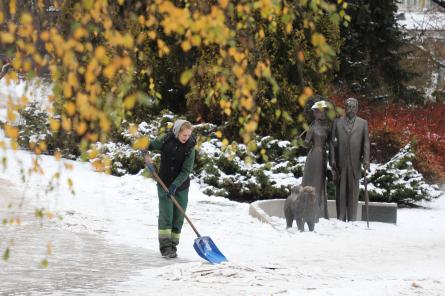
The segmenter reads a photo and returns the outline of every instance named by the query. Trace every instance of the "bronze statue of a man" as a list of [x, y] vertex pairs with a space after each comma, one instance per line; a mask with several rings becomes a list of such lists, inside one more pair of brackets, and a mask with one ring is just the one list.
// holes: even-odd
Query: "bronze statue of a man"
[[336, 172], [337, 179], [336, 182], [336, 196], [337, 218], [344, 221], [355, 221], [357, 218], [357, 212], [359, 193], [359, 181], [361, 177], [361, 163], [366, 171], [369, 167], [369, 159], [370, 149], [368, 127], [367, 121], [357, 116], [358, 106], [358, 101], [353, 98], [348, 98], [345, 103], [346, 115], [335, 120], [332, 127], [330, 148], [331, 150], [331, 166]]

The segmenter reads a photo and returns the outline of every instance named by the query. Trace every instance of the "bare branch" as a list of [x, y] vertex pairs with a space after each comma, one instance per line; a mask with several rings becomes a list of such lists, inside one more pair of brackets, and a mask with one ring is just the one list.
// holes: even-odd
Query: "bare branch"
[[432, 2], [442, 7], [443, 8], [445, 8], [445, 0], [431, 0]]
[[3, 65], [0, 71], [0, 80], [5, 76], [11, 67], [12, 66], [8, 63], [4, 65]]

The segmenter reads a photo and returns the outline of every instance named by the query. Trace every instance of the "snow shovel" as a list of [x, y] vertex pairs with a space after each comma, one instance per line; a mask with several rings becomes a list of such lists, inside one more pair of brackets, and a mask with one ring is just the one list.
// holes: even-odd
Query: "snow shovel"
[[[186, 214], [184, 210], [177, 201], [173, 195], [169, 195], [169, 196], [174, 204], [183, 215], [190, 225], [195, 233], [196, 233], [197, 237], [194, 241], [194, 245], [193, 246], [198, 255], [209, 262], [213, 264], [218, 264], [222, 262], [228, 261], [226, 258], [217, 247], [213, 241], [209, 236], [201, 236], [191, 221]], [[162, 187], [168, 194], [168, 189], [157, 173], [156, 171], [151, 174], [155, 179]], [[146, 157], [147, 161], [154, 165], [150, 157], [147, 155]]]

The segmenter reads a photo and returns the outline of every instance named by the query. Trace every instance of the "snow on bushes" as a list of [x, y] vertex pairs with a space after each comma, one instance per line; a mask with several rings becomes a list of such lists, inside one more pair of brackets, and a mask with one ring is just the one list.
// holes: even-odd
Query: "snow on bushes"
[[12, 124], [19, 129], [19, 135], [17, 141], [19, 145], [22, 149], [30, 150], [36, 153], [47, 153], [52, 154], [56, 151], [59, 151], [63, 157], [70, 159], [76, 159], [80, 154], [79, 144], [79, 139], [77, 135], [73, 133], [68, 133], [61, 129], [55, 133], [51, 131], [48, 117], [49, 115], [42, 105], [38, 102], [31, 102], [24, 108], [19, 111], [19, 118]]
[[[217, 195], [227, 197], [234, 200], [249, 201], [260, 199], [285, 198], [289, 194], [291, 186], [297, 185], [299, 182], [298, 178], [301, 177], [304, 164], [304, 159], [296, 157], [292, 154], [298, 150], [288, 141], [281, 141], [275, 140], [270, 137], [266, 137], [256, 141], [259, 153], [250, 152], [244, 144], [238, 144], [234, 143], [224, 148], [220, 139], [212, 139], [202, 144], [199, 153], [199, 160], [202, 164], [202, 170], [198, 176], [198, 178], [203, 187], [203, 192], [209, 195]], [[253, 160], [252, 163], [245, 162], [244, 159]], [[267, 162], [263, 161], [266, 157], [270, 160]]]
[[49, 130], [49, 126], [48, 115], [38, 103], [32, 102], [23, 109], [19, 111], [19, 119], [16, 123], [19, 130], [18, 144], [23, 148], [31, 147], [39, 144], [40, 142], [44, 142], [48, 143], [53, 134]]
[[[401, 205], [412, 206], [418, 204], [421, 200], [430, 201], [435, 198], [438, 198], [442, 193], [437, 185], [430, 185], [426, 183], [422, 175], [418, 171], [414, 169], [413, 164], [415, 157], [410, 144], [408, 144], [388, 162], [382, 165], [373, 165], [372, 170], [368, 177], [369, 181], [368, 189], [369, 195], [371, 201], [388, 202], [395, 202]], [[361, 186], [364, 190], [363, 178]]]
[[[114, 140], [103, 144], [99, 142], [96, 143], [95, 148], [98, 152], [97, 157], [89, 160], [93, 163], [98, 159], [109, 159], [109, 166], [103, 169], [108, 170], [112, 175], [121, 176], [128, 174], [136, 174], [145, 168], [144, 152], [132, 148], [132, 143], [137, 139], [143, 136], [147, 136], [151, 141], [157, 137], [160, 130], [166, 130], [174, 118], [175, 118], [173, 114], [164, 112], [164, 114], [158, 117], [154, 117], [148, 122], [142, 122], [137, 125], [124, 121], [121, 126], [121, 131], [114, 135]], [[153, 158], [156, 163], [158, 158], [155, 152]]]
[[[117, 143], [109, 142], [104, 144], [98, 143], [96, 144], [96, 148], [99, 152], [98, 157], [102, 159], [106, 157], [111, 160], [110, 165], [112, 166], [107, 168], [112, 175], [121, 176], [128, 174], [136, 174], [141, 171], [144, 167], [144, 157], [141, 151], [135, 150], [130, 145], [122, 143]], [[94, 158], [89, 160], [94, 163], [96, 159]]]

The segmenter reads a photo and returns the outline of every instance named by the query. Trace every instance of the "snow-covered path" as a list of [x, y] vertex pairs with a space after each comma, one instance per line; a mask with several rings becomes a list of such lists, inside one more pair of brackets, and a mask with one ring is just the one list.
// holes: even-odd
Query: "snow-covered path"
[[[85, 224], [80, 224], [67, 217], [77, 215], [74, 211], [65, 212], [62, 221], [56, 218], [50, 220], [46, 218], [41, 221], [35, 217], [35, 208], [30, 203], [26, 193], [23, 206], [17, 207], [23, 196], [23, 191], [6, 179], [0, 178], [0, 219], [20, 217], [20, 226], [1, 226], [0, 231], [0, 246], [2, 254], [9, 245], [10, 257], [7, 262], [0, 260], [0, 295], [87, 295], [91, 292], [107, 295], [112, 295], [119, 292], [115, 287], [119, 282], [123, 282], [139, 270], [149, 268], [156, 268], [176, 263], [175, 261], [168, 262], [160, 258], [156, 250], [111, 242], [102, 235], [106, 230], [95, 227], [87, 229]], [[41, 262], [46, 259], [50, 262], [47, 269], [41, 267]], [[189, 262], [181, 258], [178, 262]], [[48, 248], [52, 250], [48, 255]]]
[[[63, 220], [44, 218], [42, 227], [31, 226], [35, 218], [26, 213], [21, 226], [0, 226], [0, 248], [2, 252], [11, 238], [16, 237], [9, 262], [0, 262], [0, 282], [9, 284], [0, 284], [0, 294], [26, 295], [22, 287], [29, 287], [29, 294], [64, 295], [299, 295], [445, 295], [445, 197], [429, 205], [430, 209], [400, 209], [398, 215], [398, 225], [371, 223], [371, 230], [366, 229], [366, 223], [359, 222], [347, 224], [336, 220], [322, 220], [316, 227], [316, 233], [286, 231], [284, 227], [279, 231], [248, 216], [248, 205], [203, 195], [194, 181], [192, 183], [188, 213], [202, 235], [209, 235], [231, 262], [218, 266], [212, 266], [202, 261], [195, 253], [192, 247], [195, 235], [187, 223], [184, 227], [179, 252], [180, 259], [171, 261], [160, 258], [157, 251], [157, 200], [154, 182], [141, 176], [113, 177], [94, 172], [85, 164], [69, 162], [75, 166], [74, 171], [63, 171], [62, 178], [69, 176], [74, 180], [75, 197], [67, 189], [61, 188], [46, 195], [44, 191], [49, 179], [59, 164], [51, 157], [43, 157], [44, 176], [33, 176], [27, 184], [25, 199], [29, 209], [42, 207], [62, 216]], [[23, 186], [20, 182], [19, 165], [12, 159], [17, 158], [29, 167], [31, 156], [26, 152], [19, 152], [14, 156], [8, 155], [8, 168], [0, 174], [0, 189], [1, 203], [12, 186], [5, 182], [12, 182], [21, 197]], [[35, 268], [44, 257], [48, 241], [54, 246], [47, 270]], [[0, 204], [0, 219], [15, 210], [19, 202], [13, 202], [11, 209], [5, 210], [5, 204]], [[22, 240], [30, 232], [36, 233], [32, 240]], [[28, 250], [41, 248], [33, 253]], [[78, 245], [89, 245], [89, 249]], [[22, 263], [14, 263], [18, 258]]]

